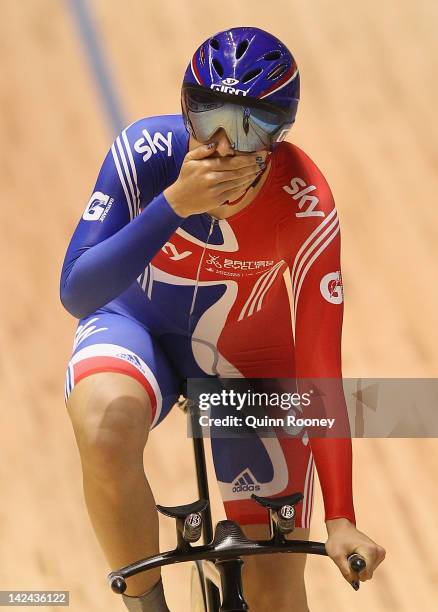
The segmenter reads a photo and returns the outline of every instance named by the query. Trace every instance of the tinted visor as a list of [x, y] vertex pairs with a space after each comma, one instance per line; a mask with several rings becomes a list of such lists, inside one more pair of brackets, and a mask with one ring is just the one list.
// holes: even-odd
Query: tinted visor
[[283, 139], [291, 124], [286, 113], [274, 109], [268, 105], [252, 100], [246, 101], [243, 96], [233, 96], [237, 99], [230, 99], [230, 95], [224, 96], [216, 92], [194, 87], [185, 87], [183, 91], [183, 104], [187, 117], [196, 139], [200, 142], [207, 142], [219, 128], [223, 128], [232, 146], [237, 150], [243, 152], [252, 152], [266, 149], [271, 150], [274, 143], [278, 140]]

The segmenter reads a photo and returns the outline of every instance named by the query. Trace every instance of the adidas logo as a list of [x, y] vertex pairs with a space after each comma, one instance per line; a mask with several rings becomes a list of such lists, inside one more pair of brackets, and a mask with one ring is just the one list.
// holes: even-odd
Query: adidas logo
[[248, 491], [252, 492], [260, 490], [260, 486], [256, 483], [251, 475], [248, 471], [244, 471], [242, 475], [238, 477], [233, 486], [232, 491], [235, 493], [245, 492]]

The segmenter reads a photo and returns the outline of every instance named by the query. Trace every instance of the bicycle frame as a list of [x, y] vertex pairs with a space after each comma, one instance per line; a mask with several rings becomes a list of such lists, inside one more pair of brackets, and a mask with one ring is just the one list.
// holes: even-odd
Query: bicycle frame
[[[207, 608], [207, 612], [218, 612], [247, 610], [248, 606], [244, 600], [241, 573], [244, 561], [238, 556], [232, 559], [211, 560], [201, 559], [202, 575], [200, 577], [204, 584]], [[207, 471], [206, 467], [204, 441], [200, 433], [199, 422], [196, 418], [197, 410], [190, 410], [193, 445], [199, 499], [205, 499], [210, 503]], [[205, 545], [213, 540], [213, 535], [211, 511], [209, 503], [204, 513], [203, 536]], [[319, 545], [312, 551], [318, 554], [326, 554], [325, 548]], [[278, 542], [271, 528], [271, 534], [272, 542]]]
[[[193, 436], [193, 447], [196, 470], [197, 486], [199, 499], [204, 499], [210, 502], [207, 471], [206, 467], [204, 441], [202, 437]], [[209, 578], [204, 581], [207, 608], [208, 612], [215, 612], [219, 610], [220, 602], [219, 592], [221, 590], [219, 572], [213, 572], [213, 568], [216, 569], [213, 562], [201, 560], [204, 574], [208, 573]], [[213, 540], [213, 530], [210, 503], [204, 512], [202, 534], [205, 545]], [[193, 413], [191, 413], [192, 432], [196, 425], [194, 421]], [[204, 565], [208, 565], [207, 572], [205, 572]], [[216, 580], [212, 579], [216, 575]]]

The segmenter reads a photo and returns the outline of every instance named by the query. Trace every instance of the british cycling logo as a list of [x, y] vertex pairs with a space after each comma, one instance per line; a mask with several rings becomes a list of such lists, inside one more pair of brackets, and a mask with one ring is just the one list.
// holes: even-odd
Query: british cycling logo
[[333, 304], [339, 304], [343, 302], [343, 294], [342, 277], [340, 271], [337, 271], [326, 274], [321, 280], [320, 283], [320, 290], [323, 297], [329, 302]]
[[137, 153], [143, 154], [143, 161], [146, 162], [154, 155], [158, 153], [158, 151], [167, 151], [167, 155], [169, 158], [172, 154], [172, 131], [168, 132], [166, 138], [161, 132], [155, 132], [152, 137], [148, 131], [145, 128], [142, 132], [144, 137], [137, 140], [134, 144], [134, 148]]
[[318, 216], [325, 217], [324, 211], [319, 210], [315, 210], [319, 203], [319, 198], [315, 195], [308, 195], [317, 189], [315, 185], [307, 185], [305, 181], [299, 177], [295, 177], [290, 180], [290, 185], [283, 186], [283, 190], [287, 193], [292, 196], [294, 200], [298, 201], [298, 205], [300, 212], [295, 213], [296, 217], [305, 217]]
[[228, 77], [222, 80], [220, 84], [211, 84], [211, 89], [212, 89], [226, 93], [245, 96], [248, 94], [245, 90], [239, 89], [234, 87], [239, 81], [236, 79]]
[[[206, 260], [206, 265], [213, 266], [219, 269], [230, 269], [253, 270], [257, 270], [261, 268], [271, 267], [275, 264], [273, 260], [253, 260], [247, 261], [239, 260], [235, 260], [227, 258], [223, 258], [222, 263], [220, 260], [220, 255], [215, 255], [211, 253], [208, 253], [208, 257]], [[213, 269], [211, 268], [208, 270], [213, 271]]]
[[108, 195], [98, 191], [93, 193], [83, 214], [83, 219], [89, 221], [98, 221], [103, 222], [115, 200]]

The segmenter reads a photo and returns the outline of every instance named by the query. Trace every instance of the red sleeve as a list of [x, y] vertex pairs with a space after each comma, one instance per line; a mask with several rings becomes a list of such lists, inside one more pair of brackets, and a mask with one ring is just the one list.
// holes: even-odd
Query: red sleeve
[[[323, 177], [319, 173], [305, 182], [316, 186], [317, 205], [298, 209], [293, 222], [288, 230], [289, 236], [283, 235], [289, 246], [289, 262], [294, 303], [296, 375], [300, 386], [300, 378], [331, 379], [330, 381], [314, 381], [329, 392], [324, 393], [324, 417], [336, 419], [336, 437], [310, 437], [310, 444], [321, 485], [325, 508], [325, 520], [344, 517], [355, 523], [355, 518], [352, 495], [352, 448], [345, 399], [342, 384], [341, 357], [341, 341], [343, 310], [343, 297], [340, 261], [340, 238], [339, 221], [331, 192]], [[287, 250], [287, 243], [282, 247]]]

